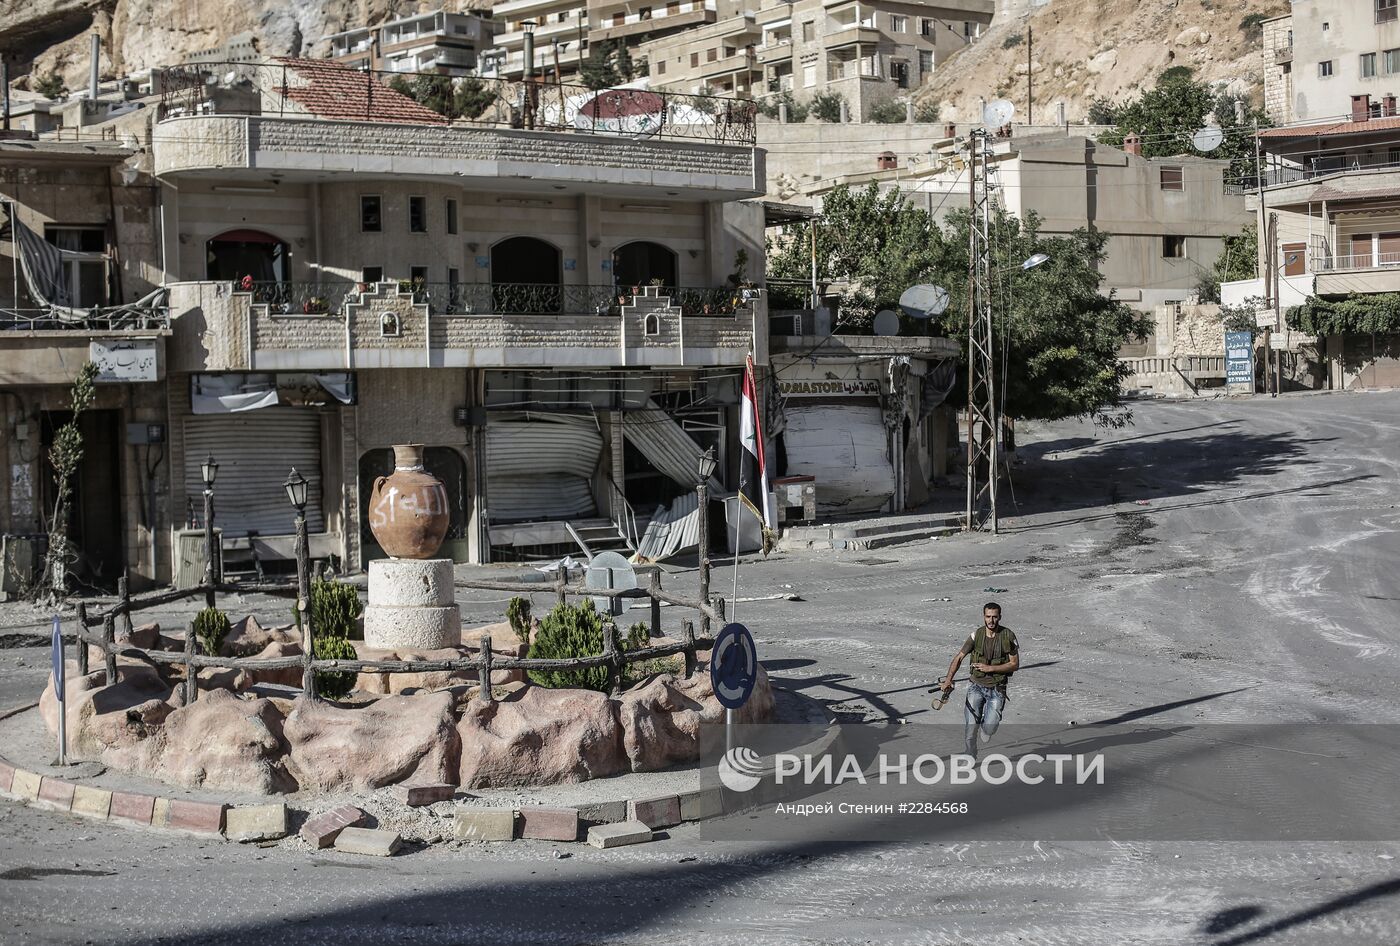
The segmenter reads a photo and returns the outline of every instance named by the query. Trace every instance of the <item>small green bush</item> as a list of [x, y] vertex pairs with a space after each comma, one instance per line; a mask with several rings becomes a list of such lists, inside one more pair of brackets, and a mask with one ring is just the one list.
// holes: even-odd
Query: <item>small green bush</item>
[[1001, 49], [1009, 49], [1018, 46], [1024, 42], [1024, 35], [1018, 32], [1009, 35], [1005, 37], [1001, 45]]
[[640, 622], [635, 624], [630, 628], [626, 638], [623, 642], [622, 646], [624, 650], [636, 650], [650, 645], [650, 628], [646, 622]]
[[940, 122], [940, 110], [937, 101], [928, 100], [916, 106], [915, 115], [915, 122], [930, 124]]
[[51, 72], [46, 75], [37, 77], [34, 82], [33, 87], [34, 91], [43, 96], [50, 99], [62, 98], [69, 90], [61, 77], [55, 72]]
[[[605, 622], [590, 599], [584, 599], [580, 605], [558, 604], [540, 622], [539, 628], [528, 652], [528, 657], [538, 659], [562, 659], [596, 655], [603, 652]], [[533, 682], [548, 688], [578, 688], [609, 692], [608, 668], [600, 666], [563, 670], [530, 670], [529, 675]]]
[[810, 103], [810, 111], [821, 121], [831, 123], [839, 123], [841, 119], [841, 111], [845, 101], [844, 97], [838, 93], [826, 91], [822, 91], [813, 96]]
[[523, 643], [528, 643], [530, 638], [531, 616], [531, 604], [529, 599], [519, 596], [514, 596], [509, 602], [506, 609], [506, 617], [518, 639]]
[[[313, 628], [316, 638], [337, 637], [343, 639], [359, 639], [363, 637], [356, 621], [364, 611], [355, 587], [349, 585], [318, 578], [312, 582], [309, 605], [313, 620]], [[294, 624], [298, 618], [295, 603], [292, 610]]]
[[887, 99], [879, 102], [873, 106], [870, 112], [871, 121], [877, 123], [904, 123], [907, 116], [905, 105], [893, 99]]
[[760, 113], [771, 119], [777, 119], [780, 113], [779, 106], [785, 104], [789, 123], [803, 123], [809, 115], [809, 109], [796, 101], [791, 91], [784, 91], [775, 95], [766, 96], [757, 103], [757, 107]]
[[[342, 697], [353, 691], [357, 676], [356, 672], [326, 672], [322, 671], [315, 674], [317, 692], [323, 696], [334, 699]], [[357, 653], [352, 643], [343, 637], [333, 636], [319, 636], [314, 639], [313, 650], [316, 659], [357, 659]]]
[[217, 656], [224, 641], [231, 629], [229, 620], [224, 612], [215, 608], [206, 608], [198, 613], [194, 621], [194, 631], [201, 650], [206, 655]]

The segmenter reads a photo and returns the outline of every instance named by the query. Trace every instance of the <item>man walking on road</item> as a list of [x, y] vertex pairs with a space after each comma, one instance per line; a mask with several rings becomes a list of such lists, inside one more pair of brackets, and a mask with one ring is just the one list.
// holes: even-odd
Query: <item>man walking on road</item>
[[990, 601], [983, 607], [983, 624], [966, 641], [953, 659], [941, 687], [946, 692], [952, 689], [954, 678], [964, 658], [972, 654], [969, 688], [965, 703], [965, 752], [976, 758], [979, 728], [986, 743], [997, 730], [1003, 715], [1008, 680], [1019, 667], [1019, 649], [1016, 636], [1010, 628], [1001, 626], [1001, 606]]

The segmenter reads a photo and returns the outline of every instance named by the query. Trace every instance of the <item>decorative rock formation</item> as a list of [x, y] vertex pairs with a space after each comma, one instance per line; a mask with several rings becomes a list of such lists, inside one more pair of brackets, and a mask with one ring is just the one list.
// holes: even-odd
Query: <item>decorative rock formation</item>
[[458, 730], [461, 742], [460, 786], [470, 788], [575, 782], [626, 772], [628, 762], [622, 751], [620, 732], [608, 695], [590, 690], [554, 690], [530, 686], [509, 699], [487, 703], [475, 699], [464, 707]]
[[289, 750], [287, 766], [303, 790], [370, 789], [407, 780], [422, 783], [455, 782], [460, 756], [460, 741], [455, 725], [455, 697], [450, 692], [384, 697], [367, 706], [349, 710], [321, 701], [296, 700], [282, 727]]

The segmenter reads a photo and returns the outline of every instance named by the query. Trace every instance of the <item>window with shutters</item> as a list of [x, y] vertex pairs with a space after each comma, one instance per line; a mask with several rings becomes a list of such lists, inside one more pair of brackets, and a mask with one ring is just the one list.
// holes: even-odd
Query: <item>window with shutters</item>
[[1178, 191], [1184, 190], [1183, 171], [1181, 166], [1164, 166], [1159, 169], [1161, 190]]
[[1360, 55], [1359, 59], [1360, 67], [1360, 73], [1362, 78], [1374, 78], [1377, 74], [1377, 54], [1373, 52]]

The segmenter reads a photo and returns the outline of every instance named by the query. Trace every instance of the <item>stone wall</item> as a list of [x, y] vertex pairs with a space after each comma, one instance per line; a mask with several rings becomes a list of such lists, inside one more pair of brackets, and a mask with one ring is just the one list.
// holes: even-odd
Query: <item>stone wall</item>
[[527, 176], [676, 188], [733, 189], [757, 194], [762, 192], [762, 154], [753, 148], [682, 138], [635, 139], [631, 137], [456, 126], [397, 125], [263, 116], [192, 116], [163, 120], [154, 131], [156, 174], [216, 168], [292, 169], [478, 177]]

